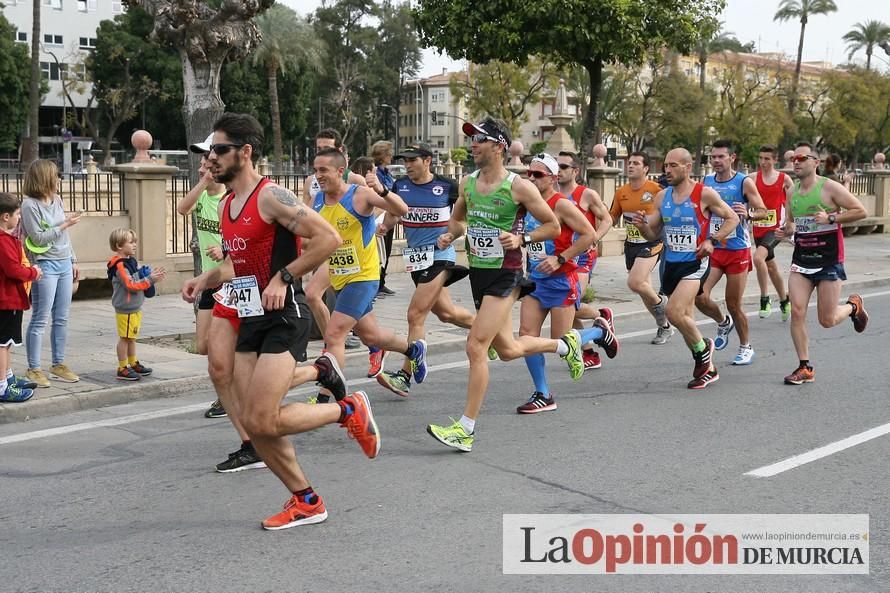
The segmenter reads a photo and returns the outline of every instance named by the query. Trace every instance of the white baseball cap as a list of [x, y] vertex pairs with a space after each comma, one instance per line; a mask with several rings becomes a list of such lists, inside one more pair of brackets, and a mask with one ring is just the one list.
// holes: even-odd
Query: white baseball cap
[[538, 162], [543, 164], [549, 171], [553, 175], [557, 175], [559, 170], [558, 162], [555, 157], [547, 153], [539, 153], [534, 156], [531, 162], [532, 163]]
[[206, 154], [210, 152], [210, 148], [213, 143], [213, 137], [214, 135], [212, 131], [203, 143], [198, 143], [190, 145], [189, 148], [191, 152], [201, 154]]

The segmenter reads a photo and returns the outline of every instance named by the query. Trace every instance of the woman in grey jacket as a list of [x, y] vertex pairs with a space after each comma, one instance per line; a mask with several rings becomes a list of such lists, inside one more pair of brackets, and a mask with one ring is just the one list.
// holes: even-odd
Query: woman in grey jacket
[[78, 277], [76, 260], [67, 229], [79, 221], [80, 214], [65, 215], [61, 198], [57, 194], [59, 179], [56, 164], [47, 160], [37, 160], [30, 165], [26, 173], [23, 185], [24, 198], [21, 211], [24, 244], [29, 260], [43, 269], [43, 276], [33, 283], [31, 290], [32, 313], [25, 337], [28, 365], [27, 378], [41, 387], [50, 387], [50, 381], [41, 369], [41, 353], [42, 339], [48, 320], [52, 317], [51, 343], [52, 357], [51, 375], [58, 380], [72, 383], [80, 380], [64, 363], [68, 319], [74, 282]]

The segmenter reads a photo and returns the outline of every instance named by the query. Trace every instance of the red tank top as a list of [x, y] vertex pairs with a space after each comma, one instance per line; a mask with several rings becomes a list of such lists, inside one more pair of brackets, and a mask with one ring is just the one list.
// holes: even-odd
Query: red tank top
[[[574, 231], [566, 225], [561, 225], [560, 234], [553, 240], [554, 246], [554, 254], [558, 255], [569, 249], [574, 241]], [[567, 260], [557, 271], [561, 274], [567, 274], [573, 272], [577, 269], [577, 263], [573, 260]], [[564, 195], [557, 192], [547, 200], [548, 206], [555, 212], [557, 202], [561, 199], [565, 199]]]
[[[223, 247], [233, 263], [235, 277], [255, 275], [259, 291], [263, 291], [274, 274], [297, 258], [297, 241], [294, 234], [277, 223], [268, 223], [262, 219], [258, 206], [258, 195], [269, 180], [263, 177], [248, 197], [239, 215], [233, 219], [231, 207], [233, 198], [226, 200], [220, 223]], [[294, 282], [291, 298], [285, 298], [285, 310], [295, 311], [303, 317], [302, 307], [297, 307], [298, 297], [302, 296], [302, 287], [299, 279]]]
[[[596, 230], [597, 226], [597, 221], [595, 213], [585, 208], [581, 205], [581, 200], [583, 192], [587, 189], [587, 186], [579, 185], [572, 191], [572, 198], [577, 206], [584, 214], [587, 219]], [[596, 242], [584, 255], [586, 255], [585, 261], [582, 263], [586, 264], [590, 260], [597, 258], [597, 246]]]
[[758, 170], [755, 181], [757, 189], [763, 200], [768, 213], [768, 219], [760, 221], [753, 221], [753, 234], [755, 238], [759, 238], [778, 228], [782, 217], [786, 196], [784, 188], [785, 174], [779, 171], [777, 181], [771, 185], [766, 185], [763, 180], [761, 172]]

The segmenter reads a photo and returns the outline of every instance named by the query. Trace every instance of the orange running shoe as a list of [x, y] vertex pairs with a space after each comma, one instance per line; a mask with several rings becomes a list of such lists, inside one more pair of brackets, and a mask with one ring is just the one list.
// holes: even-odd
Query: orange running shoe
[[285, 504], [282, 511], [262, 521], [262, 527], [267, 530], [280, 530], [302, 525], [324, 522], [328, 516], [325, 506], [321, 498], [316, 494], [317, 499], [314, 505], [302, 500], [297, 495], [292, 495]]
[[367, 378], [375, 378], [381, 373], [387, 352], [384, 350], [378, 350], [375, 352], [369, 352], [369, 368], [367, 374]]
[[807, 366], [809, 367], [799, 367], [791, 374], [784, 378], [784, 383], [788, 385], [800, 385], [804, 383], [812, 383], [815, 379], [814, 368]]
[[350, 437], [357, 440], [363, 451], [370, 459], [374, 459], [379, 452], [381, 441], [376, 423], [374, 420], [369, 401], [364, 391], [358, 391], [340, 401], [353, 407], [353, 413], [348, 416], [341, 425], [346, 428]]
[[854, 310], [851, 317], [854, 328], [857, 333], [862, 333], [866, 328], [869, 320], [869, 316], [866, 310], [865, 310], [862, 297], [858, 294], [851, 294], [846, 302], [851, 305], [852, 305]]

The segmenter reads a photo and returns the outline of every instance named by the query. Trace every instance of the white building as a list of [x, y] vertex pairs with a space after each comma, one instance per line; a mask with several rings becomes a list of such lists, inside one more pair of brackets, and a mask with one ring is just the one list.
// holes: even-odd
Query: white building
[[450, 87], [451, 76], [463, 73], [451, 73], [444, 70], [442, 74], [423, 79], [408, 80], [403, 87], [399, 114], [398, 145], [402, 147], [420, 141], [429, 143], [434, 153], [442, 155], [441, 160], [445, 160], [448, 152], [453, 148], [465, 146], [466, 141], [461, 129], [463, 120], [468, 118], [463, 99], [452, 95]]
[[79, 81], [84, 83], [70, 86], [79, 87], [80, 92], [73, 92], [72, 97], [76, 106], [84, 107], [92, 91], [90, 83], [86, 81], [83, 63], [88, 52], [95, 48], [99, 23], [124, 12], [125, 8], [122, 0], [0, 0], [4, 4], [3, 13], [7, 20], [17, 29], [16, 40], [27, 44], [30, 48], [34, 2], [41, 2], [41, 47], [40, 60], [44, 78], [48, 80], [49, 90], [43, 100], [40, 116], [40, 144], [61, 144], [64, 140], [64, 113], [68, 105], [63, 92], [63, 81], [67, 79]]

